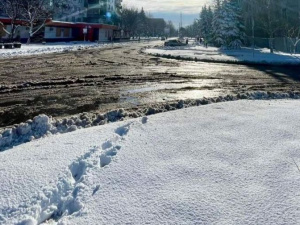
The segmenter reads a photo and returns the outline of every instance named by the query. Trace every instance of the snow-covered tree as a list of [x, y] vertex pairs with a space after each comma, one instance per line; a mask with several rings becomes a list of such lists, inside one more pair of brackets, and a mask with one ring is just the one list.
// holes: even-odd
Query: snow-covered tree
[[200, 32], [203, 37], [208, 40], [211, 38], [213, 29], [212, 25], [214, 14], [213, 16], [213, 12], [211, 8], [212, 7], [208, 7], [204, 6], [201, 11], [200, 15], [199, 24]]
[[212, 35], [213, 33], [212, 39], [215, 44], [219, 46], [220, 46], [225, 43], [225, 39], [224, 39], [222, 30], [224, 22], [223, 11], [222, 5], [220, 0], [215, 0], [215, 7], [213, 19], [212, 24], [212, 30], [213, 28]]
[[225, 46], [227, 48], [232, 48], [236, 49], [241, 47], [245, 37], [243, 21], [241, 15], [241, 9], [238, 0], [226, 0], [221, 3], [217, 1], [213, 23], [213, 27], [214, 41], [219, 45]]

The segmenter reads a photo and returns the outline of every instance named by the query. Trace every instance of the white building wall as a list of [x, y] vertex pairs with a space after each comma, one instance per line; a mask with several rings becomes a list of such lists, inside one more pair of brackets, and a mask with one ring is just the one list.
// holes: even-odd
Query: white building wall
[[110, 41], [110, 39], [113, 35], [113, 31], [109, 29], [100, 29], [99, 32], [99, 41]]
[[[19, 37], [23, 39], [25, 38], [28, 38], [29, 36], [28, 28], [24, 26], [20, 26], [16, 29], [14, 37], [15, 38]], [[6, 25], [5, 28], [8, 32], [11, 32], [11, 27], [12, 29], [11, 25]], [[8, 37], [9, 39], [9, 34], [6, 34], [6, 35], [1, 38], [7, 39]]]
[[[44, 36], [45, 39], [52, 39], [73, 38], [72, 33], [72, 28], [54, 27], [45, 27], [45, 31]], [[68, 28], [68, 32], [67, 30]]]

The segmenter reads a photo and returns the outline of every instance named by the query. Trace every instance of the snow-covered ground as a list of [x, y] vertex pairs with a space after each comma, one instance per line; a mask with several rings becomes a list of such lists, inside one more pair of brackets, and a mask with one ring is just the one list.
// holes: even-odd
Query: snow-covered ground
[[88, 48], [95, 48], [109, 46], [113, 45], [110, 43], [104, 43], [100, 44], [91, 42], [69, 42], [67, 43], [63, 42], [60, 42], [56, 43], [48, 43], [44, 45], [42, 44], [31, 44], [29, 45], [23, 44], [21, 48], [19, 50], [18, 48], [14, 49], [0, 49], [0, 59], [3, 58], [19, 56], [33, 55], [40, 54], [55, 53], [67, 51], [82, 50]]
[[168, 57], [180, 57], [183, 59], [195, 60], [213, 62], [221, 62], [238, 63], [261, 64], [289, 65], [300, 65], [300, 54], [291, 55], [286, 53], [278, 52], [271, 54], [269, 49], [255, 49], [254, 54], [252, 49], [248, 48], [243, 48], [240, 50], [224, 50], [214, 47], [210, 47], [206, 48], [202, 46], [189, 45], [191, 46], [177, 47], [162, 47], [147, 49], [144, 50], [144, 52], [149, 54]]
[[55, 135], [30, 142], [0, 153], [0, 224], [36, 224], [46, 222], [50, 224], [270, 224], [298, 224], [300, 220], [300, 145], [299, 100], [283, 100], [257, 101], [241, 100], [236, 102], [226, 102], [198, 107], [192, 107], [141, 118], [76, 131], [71, 133]]

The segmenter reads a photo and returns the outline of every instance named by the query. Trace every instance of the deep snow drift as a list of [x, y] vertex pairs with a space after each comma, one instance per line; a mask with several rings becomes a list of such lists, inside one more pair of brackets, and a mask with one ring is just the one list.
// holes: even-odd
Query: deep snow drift
[[291, 55], [291, 54], [281, 52], [277, 52], [273, 54], [271, 54], [269, 49], [255, 49], [254, 54], [251, 48], [243, 48], [240, 50], [224, 50], [214, 47], [210, 47], [206, 48], [203, 46], [199, 46], [189, 45], [191, 46], [177, 47], [161, 47], [146, 49], [143, 51], [148, 54], [164, 57], [175, 58], [204, 61], [211, 62], [235, 63], [258, 64], [284, 65], [300, 65], [300, 54]]
[[198, 107], [192, 107], [184, 109], [102, 126], [79, 130], [75, 132], [53, 136], [30, 142], [0, 153], [0, 224], [34, 224], [46, 222], [50, 224], [235, 224], [297, 224], [300, 220], [300, 174], [299, 170], [300, 160], [300, 125], [299, 120], [300, 100], [251, 101], [243, 100], [235, 102], [227, 102]]

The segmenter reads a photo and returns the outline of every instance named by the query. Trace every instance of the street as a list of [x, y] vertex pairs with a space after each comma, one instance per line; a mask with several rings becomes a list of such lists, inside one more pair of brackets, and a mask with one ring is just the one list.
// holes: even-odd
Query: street
[[139, 52], [143, 47], [161, 45], [161, 40], [148, 43], [134, 43], [108, 47], [104, 49], [92, 49], [13, 58], [7, 59], [0, 59], [0, 128], [25, 121], [41, 113], [57, 117], [66, 116], [88, 111], [106, 111], [117, 108], [135, 108], [146, 105], [184, 99], [193, 99], [205, 97], [213, 97], [252, 91], [276, 91], [280, 92], [297, 91], [300, 86], [299, 67], [250, 66], [182, 61], [153, 57]]

